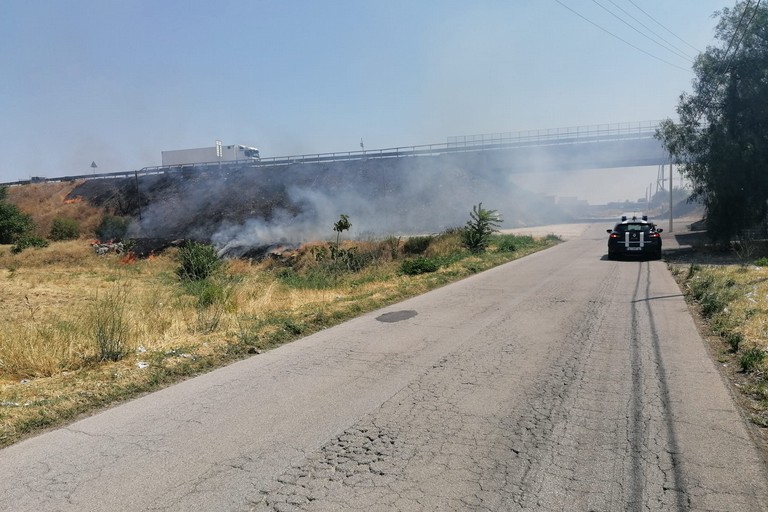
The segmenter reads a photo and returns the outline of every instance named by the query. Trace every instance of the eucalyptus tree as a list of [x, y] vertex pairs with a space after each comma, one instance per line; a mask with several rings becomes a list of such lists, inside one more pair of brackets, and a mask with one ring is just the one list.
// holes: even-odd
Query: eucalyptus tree
[[715, 14], [719, 19], [715, 31], [716, 42], [696, 57], [693, 68], [695, 75], [692, 92], [681, 94], [677, 108], [679, 121], [665, 120], [657, 132], [657, 136], [693, 186], [691, 199], [705, 205], [708, 230], [714, 241], [728, 242], [743, 229], [765, 222], [768, 196], [768, 6], [752, 0], [740, 2]]

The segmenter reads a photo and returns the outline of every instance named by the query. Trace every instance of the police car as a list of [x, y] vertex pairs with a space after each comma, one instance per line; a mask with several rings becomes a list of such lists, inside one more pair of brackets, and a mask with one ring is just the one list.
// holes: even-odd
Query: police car
[[663, 229], [657, 228], [655, 224], [649, 221], [646, 215], [639, 216], [635, 215], [623, 215], [620, 222], [615, 225], [613, 229], [608, 229], [609, 236], [608, 243], [608, 259], [616, 259], [621, 256], [644, 256], [656, 259], [661, 259], [662, 242], [661, 235]]

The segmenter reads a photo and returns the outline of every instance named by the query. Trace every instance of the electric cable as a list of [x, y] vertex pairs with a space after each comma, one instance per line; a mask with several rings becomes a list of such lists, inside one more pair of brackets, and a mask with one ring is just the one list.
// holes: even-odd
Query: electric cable
[[671, 42], [666, 39], [649, 27], [639, 20], [634, 16], [622, 7], [612, 0], [608, 0], [609, 2], [649, 32], [667, 44], [687, 57], [688, 59], [693, 60], [693, 57]]
[[646, 34], [645, 34], [622, 18], [600, 3], [596, 0], [591, 0], [600, 7], [620, 21], [635, 31], [642, 36], [648, 39], [652, 42], [686, 60], [692, 63], [692, 59], [691, 58], [673, 50], [660, 43], [656, 41]]
[[648, 13], [640, 7], [632, 0], [626, 0], [630, 3], [641, 12], [654, 22], [672, 35], [679, 40], [694, 50], [698, 53], [703, 53], [699, 49], [690, 44], [678, 36], [668, 28], [661, 23]]
[[647, 51], [633, 44], [599, 25], [576, 11], [565, 4], [560, 0], [554, 0], [559, 4], [573, 13], [602, 31], [623, 42], [629, 46], [647, 55], [668, 65], [686, 72], [690, 72], [692, 71], [672, 63]]

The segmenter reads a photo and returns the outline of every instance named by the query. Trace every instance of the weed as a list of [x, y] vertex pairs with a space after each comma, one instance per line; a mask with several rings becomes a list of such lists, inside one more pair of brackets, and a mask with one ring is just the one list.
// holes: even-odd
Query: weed
[[400, 273], [407, 275], [416, 275], [438, 271], [440, 266], [437, 260], [430, 258], [420, 257], [418, 258], [403, 260], [400, 266]]
[[760, 347], [755, 346], [745, 351], [740, 358], [740, 365], [743, 372], [753, 372], [759, 369], [763, 362], [766, 356], [765, 351]]
[[176, 272], [179, 277], [185, 281], [196, 281], [203, 280], [214, 274], [220, 268], [222, 263], [212, 245], [192, 242], [182, 247], [181, 247], [178, 253], [179, 266]]
[[407, 239], [403, 245], [403, 253], [410, 255], [420, 255], [425, 253], [435, 237], [431, 236], [415, 236]]
[[320, 290], [333, 288], [337, 283], [333, 275], [325, 267], [316, 267], [299, 272], [291, 268], [280, 269], [277, 273], [277, 276], [280, 281], [290, 287], [298, 289]]
[[729, 346], [732, 353], [737, 353], [743, 341], [743, 337], [740, 333], [736, 332], [730, 332], [725, 335], [725, 341]]
[[497, 248], [501, 252], [513, 252], [517, 249], [517, 245], [518, 241], [514, 235], [499, 235], [495, 240]]
[[130, 334], [130, 329], [126, 319], [126, 307], [127, 291], [126, 287], [119, 284], [100, 298], [97, 294], [96, 300], [91, 312], [92, 328], [98, 351], [98, 358], [102, 361], [118, 361], [125, 355]]
[[756, 266], [760, 266], [763, 267], [768, 266], [768, 257], [763, 257], [756, 259], [754, 263]]
[[390, 236], [381, 242], [381, 246], [389, 253], [391, 260], [396, 260], [399, 255], [399, 251], [401, 243], [401, 237]]

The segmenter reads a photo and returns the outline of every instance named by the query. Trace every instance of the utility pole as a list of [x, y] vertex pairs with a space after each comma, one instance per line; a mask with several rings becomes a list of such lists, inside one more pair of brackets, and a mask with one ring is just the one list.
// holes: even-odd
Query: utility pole
[[673, 173], [673, 165], [671, 161], [669, 164], [669, 190], [670, 194], [669, 215], [669, 233], [673, 232], [673, 179], [672, 181]]
[[140, 192], [139, 184], [138, 171], [134, 171], [135, 173], [135, 181], [137, 200], [138, 212], [138, 216], [140, 222], [142, 219], [141, 205]]

